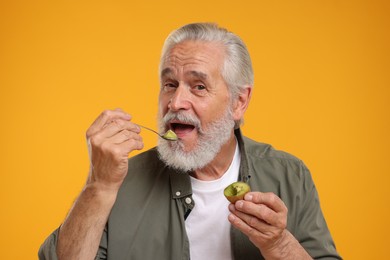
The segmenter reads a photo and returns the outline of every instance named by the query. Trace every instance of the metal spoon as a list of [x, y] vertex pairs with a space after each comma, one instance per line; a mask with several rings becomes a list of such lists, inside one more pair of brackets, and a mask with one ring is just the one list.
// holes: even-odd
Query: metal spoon
[[166, 133], [162, 134], [160, 134], [154, 130], [152, 129], [139, 124], [136, 124], [140, 127], [148, 130], [153, 132], [159, 136], [160, 137], [166, 140], [173, 141], [177, 141], [178, 139], [177, 135], [171, 130], [169, 129]]

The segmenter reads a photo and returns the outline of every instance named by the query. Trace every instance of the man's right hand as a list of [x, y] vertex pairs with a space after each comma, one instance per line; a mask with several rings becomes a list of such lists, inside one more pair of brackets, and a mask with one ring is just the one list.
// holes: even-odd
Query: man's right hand
[[77, 199], [60, 229], [57, 247], [57, 251], [58, 259], [95, 259], [104, 228], [111, 210], [115, 202], [117, 193], [127, 173], [128, 167], [128, 155], [131, 151], [143, 148], [143, 144], [142, 139], [139, 134], [140, 128], [135, 124], [130, 122], [131, 116], [121, 110], [108, 110], [102, 113], [95, 121], [87, 131], [87, 138], [90, 160], [90, 171], [87, 183]]
[[102, 188], [117, 191], [122, 183], [127, 173], [128, 167], [128, 156], [131, 151], [142, 149], [144, 145], [140, 134], [140, 127], [131, 122], [131, 116], [120, 109], [114, 110], [106, 110], [97, 118], [87, 131], [86, 135], [90, 161], [90, 171], [87, 184], [95, 184]]

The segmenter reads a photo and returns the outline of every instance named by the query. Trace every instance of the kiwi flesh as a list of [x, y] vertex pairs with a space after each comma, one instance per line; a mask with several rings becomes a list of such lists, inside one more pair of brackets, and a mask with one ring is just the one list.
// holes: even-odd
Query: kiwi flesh
[[227, 199], [232, 203], [234, 204], [236, 201], [241, 200], [242, 200], [247, 192], [250, 192], [250, 187], [247, 183], [238, 181], [240, 182], [235, 182], [231, 184], [224, 189], [224, 194]]
[[162, 136], [166, 139], [174, 141], [178, 140], [178, 139], [177, 135], [173, 131], [169, 129], [169, 130]]

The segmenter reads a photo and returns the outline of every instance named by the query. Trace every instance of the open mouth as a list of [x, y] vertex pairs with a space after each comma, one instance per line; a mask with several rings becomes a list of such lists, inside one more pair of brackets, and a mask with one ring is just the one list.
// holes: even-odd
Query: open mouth
[[170, 127], [172, 131], [174, 131], [177, 135], [181, 135], [189, 133], [195, 129], [195, 126], [190, 124], [178, 123], [170, 123]]

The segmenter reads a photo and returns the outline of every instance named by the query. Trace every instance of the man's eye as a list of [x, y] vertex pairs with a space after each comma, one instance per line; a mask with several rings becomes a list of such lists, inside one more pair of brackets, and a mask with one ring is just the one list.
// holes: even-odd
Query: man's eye
[[172, 83], [166, 83], [163, 85], [163, 89], [166, 91], [169, 91], [175, 89], [176, 87], [176, 85]]
[[196, 85], [195, 88], [197, 90], [203, 90], [207, 88], [203, 85]]

